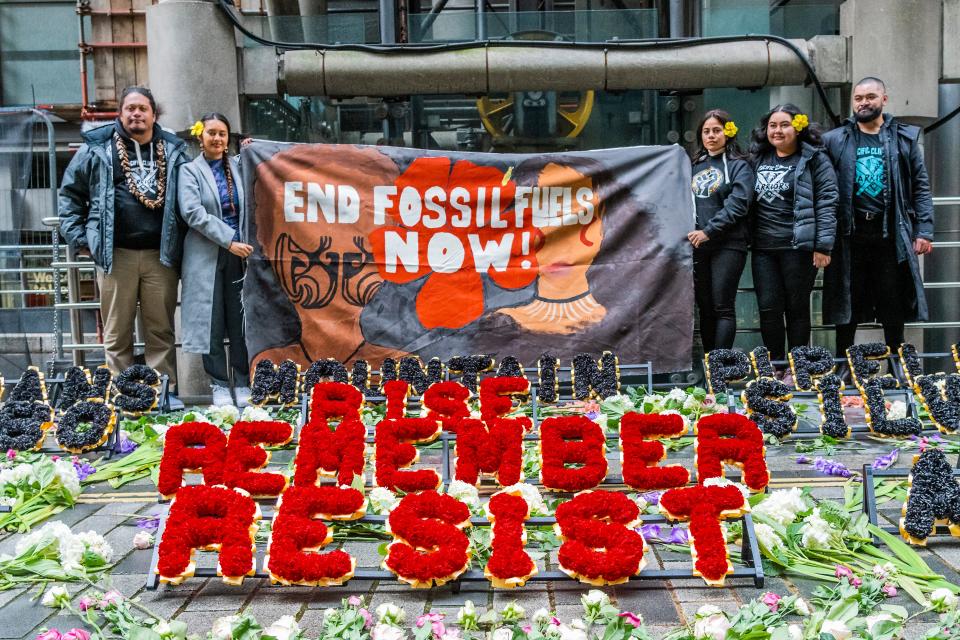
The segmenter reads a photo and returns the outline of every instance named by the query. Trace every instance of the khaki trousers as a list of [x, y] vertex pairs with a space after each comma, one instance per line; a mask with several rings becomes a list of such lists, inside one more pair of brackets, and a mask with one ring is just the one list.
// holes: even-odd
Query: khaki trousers
[[179, 277], [176, 271], [160, 264], [160, 250], [137, 250], [114, 248], [112, 273], [98, 272], [101, 300], [100, 306], [104, 329], [104, 343], [107, 365], [115, 375], [134, 363], [134, 326], [139, 302], [144, 332], [146, 364], [169, 376], [171, 386], [176, 384], [176, 355], [174, 321], [178, 292]]

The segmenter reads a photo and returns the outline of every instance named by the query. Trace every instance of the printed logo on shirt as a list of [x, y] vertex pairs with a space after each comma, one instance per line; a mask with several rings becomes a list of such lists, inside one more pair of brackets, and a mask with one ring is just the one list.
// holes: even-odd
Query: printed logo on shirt
[[881, 147], [859, 147], [857, 153], [855, 182], [858, 187], [856, 195], [864, 195], [875, 197], [882, 193], [885, 183], [883, 152]]
[[151, 161], [150, 162], [142, 161], [136, 158], [130, 158], [130, 162], [131, 176], [135, 186], [145, 197], [152, 198], [156, 196], [157, 192], [157, 177], [158, 169], [155, 162]]
[[771, 203], [778, 199], [785, 200], [782, 192], [788, 191], [792, 188], [789, 180], [789, 176], [795, 167], [791, 165], [760, 165], [757, 171], [757, 178], [755, 188], [757, 197], [767, 203]]
[[692, 190], [696, 198], [708, 198], [718, 190], [723, 183], [723, 175], [716, 167], [710, 167], [693, 175], [692, 184]]

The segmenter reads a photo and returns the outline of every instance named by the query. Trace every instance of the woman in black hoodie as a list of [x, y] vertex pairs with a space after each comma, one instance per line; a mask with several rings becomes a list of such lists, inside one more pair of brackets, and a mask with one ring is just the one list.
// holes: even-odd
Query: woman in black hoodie
[[783, 104], [775, 107], [762, 118], [759, 127], [752, 133], [751, 160], [756, 176], [753, 207], [752, 268], [759, 311], [762, 339], [773, 360], [785, 360], [784, 341], [790, 349], [808, 344], [811, 330], [810, 311], [810, 296], [818, 270], [829, 265], [836, 232], [836, 207], [838, 199], [836, 176], [829, 158], [822, 148], [819, 130], [794, 104]]
[[705, 351], [732, 348], [736, 333], [735, 303], [738, 284], [746, 262], [748, 233], [747, 216], [753, 192], [754, 175], [736, 140], [737, 129], [727, 112], [715, 108], [705, 113], [699, 125], [699, 148], [693, 159], [692, 189], [696, 208], [696, 229], [687, 236], [694, 248], [694, 269], [695, 295], [699, 313], [701, 338]]

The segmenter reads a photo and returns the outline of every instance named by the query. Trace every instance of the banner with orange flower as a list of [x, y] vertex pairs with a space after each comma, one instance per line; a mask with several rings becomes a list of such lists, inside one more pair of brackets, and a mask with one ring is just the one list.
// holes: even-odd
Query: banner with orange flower
[[576, 353], [612, 350], [626, 363], [653, 361], [657, 372], [690, 368], [693, 315], [692, 256], [686, 237], [695, 219], [689, 193], [690, 163], [680, 147], [641, 147], [549, 154], [482, 154], [352, 145], [290, 144], [257, 141], [243, 148], [242, 165], [248, 193], [244, 226], [245, 240], [256, 248], [248, 261], [244, 285], [245, 330], [252, 359], [292, 359], [305, 365], [325, 357], [347, 362], [362, 358], [376, 365], [384, 358], [415, 354], [425, 358], [476, 354], [513, 355], [529, 366], [547, 351], [566, 361]]

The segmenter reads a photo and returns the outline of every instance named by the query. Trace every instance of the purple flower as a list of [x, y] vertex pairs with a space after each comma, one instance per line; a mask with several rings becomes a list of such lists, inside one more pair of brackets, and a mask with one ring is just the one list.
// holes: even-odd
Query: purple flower
[[164, 508], [162, 506], [152, 507], [145, 516], [137, 519], [136, 528], [154, 532], [159, 528], [159, 520]]
[[656, 524], [645, 524], [640, 527], [640, 531], [644, 539], [648, 540], [659, 539], [661, 529], [660, 525]]
[[120, 438], [117, 444], [117, 451], [122, 454], [126, 454], [135, 450], [139, 445], [128, 437], [126, 433], [121, 433]]
[[873, 462], [871, 467], [875, 470], [881, 470], [886, 469], [894, 465], [898, 459], [899, 453], [899, 449], [893, 449], [889, 454], [878, 456]]
[[664, 541], [668, 543], [677, 544], [687, 544], [689, 540], [689, 536], [687, 530], [683, 526], [673, 526], [668, 537]]
[[796, 463], [799, 464], [809, 464], [812, 462], [811, 458], [805, 455], [801, 455], [796, 458]]
[[598, 411], [589, 411], [585, 413], [586, 417], [591, 420], [596, 420], [596, 418], [600, 415]]
[[79, 480], [83, 481], [88, 477], [96, 472], [96, 468], [83, 459], [78, 458], [73, 460], [73, 465]]
[[814, 468], [824, 474], [827, 475], [846, 478], [850, 478], [853, 474], [846, 466], [841, 463], [825, 459], [821, 457], [817, 457], [813, 463]]
[[644, 499], [647, 503], [651, 505], [655, 505], [659, 504], [660, 498], [663, 492], [659, 491], [650, 491], [652, 492], [643, 493], [640, 497]]

